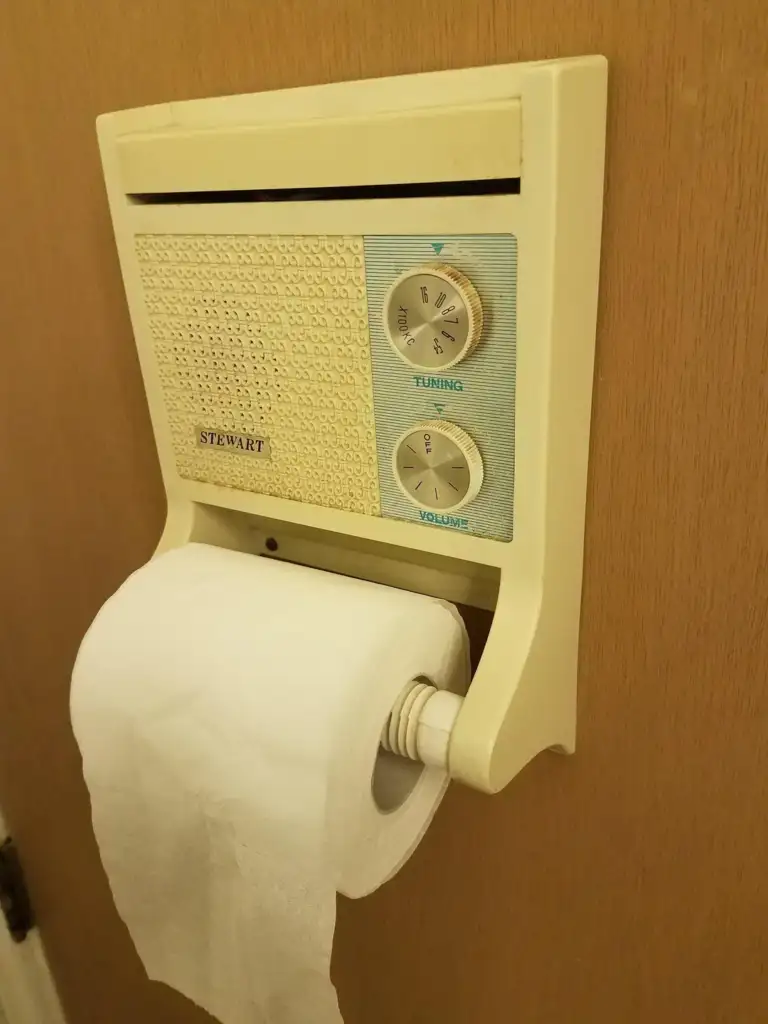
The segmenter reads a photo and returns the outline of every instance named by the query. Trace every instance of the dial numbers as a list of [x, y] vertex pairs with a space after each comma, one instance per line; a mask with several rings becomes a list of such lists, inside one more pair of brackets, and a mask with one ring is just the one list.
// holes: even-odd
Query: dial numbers
[[400, 356], [412, 365], [434, 369], [444, 369], [458, 362], [470, 352], [479, 339], [482, 328], [482, 310], [477, 292], [469, 280], [454, 268], [443, 265], [420, 267], [401, 276], [391, 287], [385, 302], [384, 314], [386, 330], [390, 341]]

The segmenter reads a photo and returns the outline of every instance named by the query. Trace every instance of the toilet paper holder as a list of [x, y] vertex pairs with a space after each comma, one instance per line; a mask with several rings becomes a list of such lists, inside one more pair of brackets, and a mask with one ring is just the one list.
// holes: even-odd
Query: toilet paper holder
[[158, 551], [197, 541], [294, 561], [428, 594], [494, 612], [491, 628], [466, 698], [431, 693], [420, 680], [402, 697], [385, 728], [383, 744], [397, 753], [448, 766], [451, 776], [482, 791], [498, 791], [540, 750], [573, 751], [583, 539], [601, 227], [607, 72], [605, 58], [593, 56], [415, 75], [154, 106], [103, 115], [98, 121], [100, 149], [120, 262], [168, 500], [168, 517]]

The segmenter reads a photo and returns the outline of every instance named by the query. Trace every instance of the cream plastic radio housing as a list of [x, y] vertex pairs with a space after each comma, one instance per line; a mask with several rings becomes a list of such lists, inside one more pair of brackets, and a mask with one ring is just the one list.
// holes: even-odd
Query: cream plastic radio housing
[[[542, 749], [574, 750], [576, 679], [586, 483], [599, 266], [607, 72], [604, 57], [586, 57], [407, 76], [161, 105], [103, 115], [98, 121], [100, 147], [120, 261], [168, 500], [168, 520], [158, 551], [196, 540], [262, 554], [278, 545], [279, 557], [495, 611], [491, 631], [451, 736], [448, 763], [453, 777], [482, 791], [498, 791]], [[514, 533], [509, 541], [381, 515], [375, 467], [363, 458], [356, 479], [367, 481], [353, 500], [325, 493], [327, 470], [317, 473], [316, 491], [302, 492], [302, 436], [295, 445], [297, 465], [270, 494], [258, 489], [274, 468], [236, 453], [203, 453], [184, 446], [189, 423], [206, 428], [218, 397], [189, 376], [196, 359], [205, 363], [204, 386], [225, 378], [225, 398], [236, 425], [238, 409], [264, 409], [232, 436], [253, 437], [258, 416], [286, 424], [274, 410], [284, 348], [273, 328], [271, 386], [255, 395], [252, 363], [231, 364], [216, 378], [216, 331], [196, 341], [183, 312], [206, 300], [226, 314], [225, 297], [191, 281], [187, 308], [174, 304], [184, 247], [202, 246], [200, 259], [237, 258], [238, 238], [264, 239], [264, 259], [286, 239], [341, 239], [335, 258], [357, 275], [358, 240], [381, 236], [514, 236], [519, 254], [514, 406], [497, 409], [514, 443]], [[370, 391], [365, 361], [368, 330], [360, 327], [361, 351], [350, 357], [358, 405], [349, 416], [371, 444], [372, 408], [362, 408]], [[240, 289], [231, 329], [245, 331], [248, 311]], [[499, 194], [466, 194], [474, 183], [495, 183]], [[282, 383], [298, 402], [299, 383], [289, 373]], [[239, 468], [219, 480], [217, 457]], [[174, 322], [193, 340], [174, 347]], [[325, 354], [332, 372], [337, 342], [332, 336]], [[318, 501], [274, 495], [317, 493]], [[502, 185], [517, 179], [519, 192]]]

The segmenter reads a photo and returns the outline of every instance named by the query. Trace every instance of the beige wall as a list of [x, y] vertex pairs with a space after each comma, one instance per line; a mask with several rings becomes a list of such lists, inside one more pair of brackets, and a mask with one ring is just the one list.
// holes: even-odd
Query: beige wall
[[112, 907], [89, 827], [88, 807], [67, 714], [68, 676], [79, 639], [102, 599], [151, 552], [162, 524], [163, 500], [100, 179], [93, 123], [98, 112], [159, 101], [472, 64], [599, 52], [611, 59], [607, 193], [580, 665], [580, 754], [573, 760], [542, 756], [496, 799], [456, 788], [411, 864], [391, 885], [364, 902], [341, 903], [336, 972], [348, 1024], [681, 1024], [752, 1024], [767, 1019], [768, 695], [768, 558], [766, 196], [768, 189], [767, 35], [763, 0], [477, 0], [318, 0], [7, 0], [0, 15], [0, 494], [0, 797], [22, 849], [48, 947], [72, 1024], [188, 1024], [205, 1019], [172, 991], [148, 984]]

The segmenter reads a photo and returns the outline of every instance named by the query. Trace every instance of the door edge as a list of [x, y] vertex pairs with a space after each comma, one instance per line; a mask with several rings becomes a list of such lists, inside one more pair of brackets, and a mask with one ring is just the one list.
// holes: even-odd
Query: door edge
[[[7, 1024], [66, 1024], [66, 1019], [47, 960], [39, 931], [35, 926], [21, 943], [14, 942], [0, 914], [0, 1022], [4, 1017]], [[7, 830], [0, 810], [0, 841], [6, 837]]]

